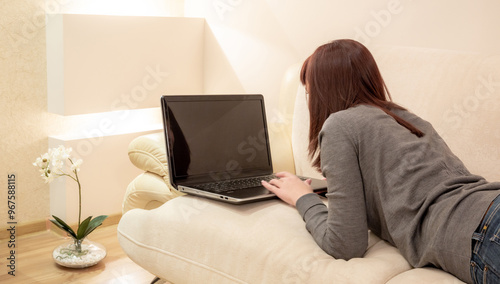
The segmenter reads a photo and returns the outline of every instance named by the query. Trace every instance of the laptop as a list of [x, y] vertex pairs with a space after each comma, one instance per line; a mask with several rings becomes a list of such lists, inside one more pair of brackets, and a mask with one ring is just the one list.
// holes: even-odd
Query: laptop
[[[234, 204], [242, 204], [275, 198], [274, 194], [261, 185], [261, 180], [269, 180], [274, 178], [273, 172], [268, 130], [265, 112], [264, 100], [262, 95], [163, 95], [161, 100], [167, 157], [169, 164], [169, 175], [172, 186], [181, 192], [209, 198]], [[320, 193], [326, 192], [326, 180], [312, 179], [312, 186], [314, 191]]]

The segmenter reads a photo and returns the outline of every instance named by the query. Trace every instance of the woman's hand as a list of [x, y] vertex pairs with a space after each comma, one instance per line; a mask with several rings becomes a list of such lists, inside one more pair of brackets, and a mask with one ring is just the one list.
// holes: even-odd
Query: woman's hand
[[310, 179], [303, 181], [296, 176], [288, 172], [280, 172], [275, 175], [280, 179], [274, 179], [268, 182], [262, 180], [262, 185], [267, 189], [277, 195], [281, 199], [285, 202], [293, 206], [294, 206], [299, 198], [306, 194], [313, 192], [311, 186], [310, 187], [311, 181]]

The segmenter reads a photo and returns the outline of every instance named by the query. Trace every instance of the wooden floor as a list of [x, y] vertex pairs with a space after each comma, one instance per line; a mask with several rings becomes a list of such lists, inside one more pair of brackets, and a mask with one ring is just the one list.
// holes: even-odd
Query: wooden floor
[[7, 258], [10, 257], [10, 250], [5, 239], [0, 241], [0, 283], [58, 283], [79, 283], [92, 284], [96, 283], [123, 284], [132, 283], [142, 284], [150, 283], [154, 278], [154, 276], [136, 264], [128, 258], [119, 245], [116, 233], [117, 225], [111, 225], [106, 227], [101, 227], [92, 232], [89, 239], [93, 241], [98, 242], [105, 246], [107, 250], [107, 256], [99, 263], [95, 266], [83, 269], [71, 269], [62, 267], [56, 264], [52, 258], [52, 250], [64, 241], [64, 238], [52, 231], [45, 231], [17, 237], [15, 240], [16, 244], [15, 253], [16, 262], [15, 273], [15, 277], [8, 274], [9, 269], [6, 265]]

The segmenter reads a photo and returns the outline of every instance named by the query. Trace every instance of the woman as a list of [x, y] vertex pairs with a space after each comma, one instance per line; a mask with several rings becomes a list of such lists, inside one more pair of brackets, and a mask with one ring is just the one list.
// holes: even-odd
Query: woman
[[369, 230], [399, 249], [413, 267], [433, 265], [451, 273], [466, 282], [482, 282], [483, 270], [492, 283], [500, 283], [500, 236], [494, 237], [500, 228], [500, 183], [488, 183], [484, 178], [470, 173], [459, 159], [451, 151], [429, 123], [389, 100], [390, 96], [373, 57], [364, 46], [354, 40], [337, 40], [319, 47], [304, 63], [301, 72], [301, 81], [307, 90], [310, 118], [309, 153], [315, 167], [319, 169], [328, 182], [328, 208], [311, 190], [308, 184], [289, 173], [279, 173], [278, 178], [262, 184], [284, 201], [296, 207], [306, 223], [306, 227], [321, 248], [335, 258], [346, 259], [363, 256], [367, 247]]

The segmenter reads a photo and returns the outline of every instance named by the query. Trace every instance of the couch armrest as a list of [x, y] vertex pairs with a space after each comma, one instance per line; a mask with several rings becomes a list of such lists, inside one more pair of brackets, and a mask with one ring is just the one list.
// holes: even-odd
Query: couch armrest
[[122, 206], [122, 214], [134, 208], [146, 209], [150, 210], [158, 207], [170, 200], [184, 194], [177, 191], [170, 183], [168, 171], [168, 164], [166, 154], [165, 140], [163, 132], [160, 132], [141, 136], [136, 138], [129, 144], [128, 153], [130, 161], [137, 167], [145, 172], [134, 179], [127, 188]]
[[154, 173], [162, 177], [166, 177], [168, 180], [168, 164], [166, 156], [165, 138], [163, 132], [160, 132], [141, 136], [136, 138], [129, 144], [128, 153], [130, 161], [137, 167], [142, 170]]
[[176, 190], [163, 178], [156, 174], [149, 172], [145, 172], [134, 179], [128, 186], [122, 206], [122, 212], [123, 214], [129, 210], [137, 208], [150, 210], [158, 207], [170, 200], [184, 194]]

